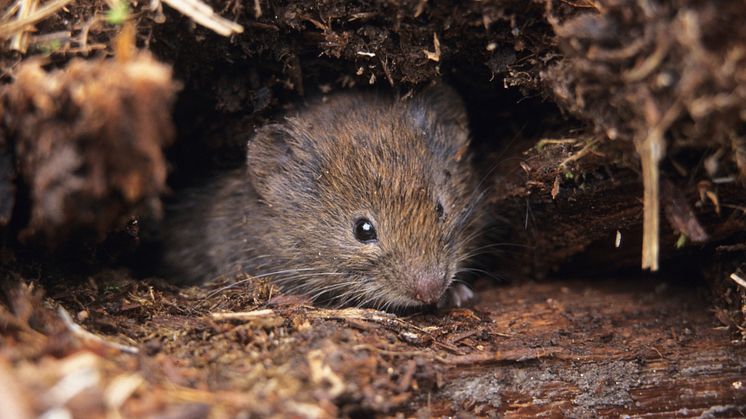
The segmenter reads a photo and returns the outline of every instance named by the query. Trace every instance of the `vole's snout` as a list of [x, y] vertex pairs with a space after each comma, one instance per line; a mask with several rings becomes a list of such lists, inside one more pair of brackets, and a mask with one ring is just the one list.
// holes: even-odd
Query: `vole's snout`
[[432, 304], [438, 301], [448, 285], [442, 275], [424, 274], [416, 277], [413, 289], [413, 298], [425, 304]]

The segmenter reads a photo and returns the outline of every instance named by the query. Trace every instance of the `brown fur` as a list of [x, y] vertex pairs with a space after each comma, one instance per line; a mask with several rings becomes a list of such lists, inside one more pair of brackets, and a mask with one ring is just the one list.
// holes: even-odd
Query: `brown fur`
[[[244, 271], [256, 276], [270, 274], [284, 289], [342, 305], [353, 304], [392, 308], [432, 303], [444, 294], [465, 258], [477, 199], [468, 152], [468, 121], [461, 101], [451, 89], [438, 85], [407, 101], [392, 101], [364, 94], [341, 94], [314, 105], [281, 123], [265, 126], [248, 142], [247, 167], [217, 178], [211, 186], [192, 193], [171, 220], [167, 229], [166, 262], [186, 279], [197, 280]], [[378, 243], [362, 243], [353, 236], [355, 221], [362, 216], [371, 220], [377, 229]]]

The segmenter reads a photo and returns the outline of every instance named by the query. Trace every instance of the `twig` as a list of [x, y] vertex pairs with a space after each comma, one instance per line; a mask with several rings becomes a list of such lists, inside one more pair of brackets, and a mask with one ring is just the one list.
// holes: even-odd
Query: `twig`
[[47, 43], [56, 41], [63, 42], [70, 42], [72, 39], [72, 32], [65, 30], [66, 31], [61, 31], [32, 36], [30, 40], [32, 44], [36, 44]]
[[641, 265], [642, 269], [658, 270], [659, 246], [659, 225], [660, 221], [659, 182], [659, 162], [663, 155], [663, 142], [662, 133], [655, 129], [652, 129], [645, 140], [637, 148], [637, 152], [640, 157], [643, 177], [643, 227], [642, 260]]
[[87, 21], [84, 25], [78, 36], [78, 44], [81, 49], [85, 51], [88, 47], [88, 36], [90, 31], [92, 27], [98, 23], [103, 20], [99, 15], [95, 15]]
[[471, 329], [473, 330], [468, 330], [466, 331], [451, 337], [452, 338], [447, 339], [447, 342], [451, 344], [455, 344], [460, 341], [476, 334], [479, 331], [476, 329]]
[[211, 7], [198, 0], [161, 0], [165, 3], [192, 19], [197, 23], [210, 29], [222, 36], [229, 36], [243, 32], [243, 26], [217, 15]]
[[591, 140], [593, 141], [588, 142], [577, 152], [568, 157], [562, 161], [559, 165], [559, 167], [564, 169], [570, 163], [578, 160], [585, 156], [591, 152], [593, 147], [598, 143], [598, 139]]
[[441, 58], [441, 51], [440, 42], [438, 38], [436, 33], [433, 33], [434, 52], [426, 50], [422, 50], [428, 60], [433, 60], [431, 61], [439, 62]]
[[642, 269], [658, 270], [659, 246], [660, 202], [659, 163], [665, 153], [665, 142], [663, 136], [668, 128], [680, 114], [681, 106], [678, 101], [668, 109], [668, 110], [655, 126], [651, 127], [643, 140], [635, 142], [636, 149], [641, 161], [643, 180], [643, 220]]
[[[26, 30], [22, 30], [14, 35], [10, 45], [10, 49], [24, 53], [27, 51], [29, 43], [29, 34]], [[18, 12], [18, 18], [21, 19], [25, 18], [32, 14], [38, 8], [38, 0], [21, 0]]]
[[670, 46], [670, 37], [665, 34], [660, 34], [659, 43], [653, 53], [634, 68], [622, 74], [622, 78], [625, 82], [630, 83], [636, 82], [642, 80], [654, 71], [660, 64], [668, 53]]
[[348, 319], [367, 320], [382, 323], [389, 323], [397, 320], [396, 316], [391, 314], [372, 309], [350, 308], [343, 309], [319, 309], [306, 313], [311, 318], [344, 320]]
[[541, 139], [537, 141], [534, 147], [537, 151], [541, 151], [546, 145], [565, 144], [573, 144], [577, 143], [577, 139], [569, 138], [554, 139], [550, 139], [544, 138], [546, 139]]
[[74, 0], [53, 0], [36, 10], [33, 14], [32, 14], [24, 18], [17, 19], [13, 21], [4, 23], [0, 27], [0, 39], [5, 39], [15, 34], [29, 26], [34, 24], [52, 15], [73, 1]]
[[[367, 320], [377, 322], [391, 322], [396, 320], [396, 316], [371, 309], [350, 308], [340, 309], [321, 309], [308, 306], [309, 310], [305, 314], [307, 317], [317, 319], [324, 319], [347, 320], [351, 319], [360, 320]], [[245, 312], [230, 312], [210, 313], [211, 318], [215, 320], [252, 320], [270, 317], [280, 317], [280, 314], [271, 309], [261, 309]]]
[[20, 6], [20, 4], [22, 0], [19, 0], [15, 2], [14, 1], [13, 5], [8, 8], [3, 15], [1, 19], [3, 21], [9, 20], [11, 17], [17, 13]]
[[742, 278], [736, 273], [732, 273], [730, 276], [730, 278], [740, 286], [744, 288], [746, 288], [746, 280], [745, 280]]
[[74, 322], [72, 318], [66, 310], [61, 306], [58, 307], [58, 312], [65, 325], [72, 334], [84, 340], [91, 340], [101, 344], [118, 350], [122, 352], [133, 354], [139, 354], [139, 349], [131, 346], [105, 340], [105, 339], [86, 330], [82, 327]]
[[272, 317], [277, 315], [274, 310], [270, 309], [262, 309], [246, 312], [227, 312], [211, 313], [211, 318], [215, 320], [252, 320], [260, 318]]

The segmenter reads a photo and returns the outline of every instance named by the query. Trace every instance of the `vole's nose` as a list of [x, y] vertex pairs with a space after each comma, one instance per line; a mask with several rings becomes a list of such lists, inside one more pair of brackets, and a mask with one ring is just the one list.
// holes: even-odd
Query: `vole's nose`
[[414, 285], [414, 298], [419, 301], [425, 304], [432, 304], [438, 301], [445, 289], [445, 283], [442, 278], [436, 275], [424, 275], [417, 278]]

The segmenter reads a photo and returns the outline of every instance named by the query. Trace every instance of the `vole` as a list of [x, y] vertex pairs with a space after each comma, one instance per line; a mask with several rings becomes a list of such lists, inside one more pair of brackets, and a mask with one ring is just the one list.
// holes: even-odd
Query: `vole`
[[342, 92], [311, 105], [281, 122], [260, 127], [248, 142], [245, 167], [216, 177], [209, 185], [188, 193], [166, 218], [164, 261], [177, 280], [198, 281], [245, 272], [256, 277], [268, 276], [284, 290], [340, 306], [355, 305], [394, 310], [436, 303], [460, 306], [474, 295], [463, 283], [453, 283], [467, 257], [474, 234], [479, 198], [470, 159], [468, 118], [462, 101], [451, 88], [441, 84], [427, 89], [407, 100], [395, 100], [372, 94]]

